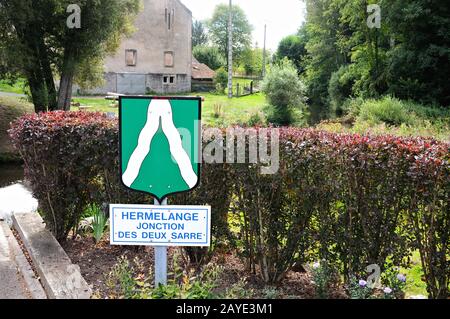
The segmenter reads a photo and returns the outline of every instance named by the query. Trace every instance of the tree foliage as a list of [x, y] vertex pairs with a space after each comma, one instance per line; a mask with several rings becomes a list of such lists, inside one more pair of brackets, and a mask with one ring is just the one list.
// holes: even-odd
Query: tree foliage
[[[261, 76], [262, 72], [263, 62], [263, 49], [257, 47], [253, 48], [248, 48], [243, 51], [241, 58], [238, 62], [244, 70], [246, 75], [253, 76]], [[271, 54], [267, 49], [266, 54], [266, 65], [270, 61], [271, 57], [270, 58]], [[268, 68], [268, 65], [265, 66]]]
[[[306, 71], [304, 75], [308, 88], [308, 95], [313, 102], [326, 105], [330, 102], [334, 109], [339, 110], [346, 98], [352, 97], [375, 98], [388, 94], [403, 99], [409, 99], [422, 103], [450, 106], [450, 85], [446, 78], [450, 70], [450, 3], [421, 0], [404, 1], [394, 0], [367, 1], [363, 0], [307, 0], [307, 21], [303, 28], [306, 33], [306, 44], [307, 56], [304, 60]], [[367, 22], [369, 15], [367, 5], [377, 3], [381, 10], [381, 28], [370, 28]], [[285, 45], [286, 39], [279, 46]], [[301, 54], [295, 56], [300, 59]]]
[[[216, 6], [215, 10], [211, 19], [208, 23], [208, 26], [211, 37], [211, 41], [218, 47], [223, 57], [228, 60], [228, 29], [229, 5], [221, 4]], [[245, 49], [250, 47], [251, 43], [251, 38], [252, 28], [244, 11], [238, 5], [233, 5], [232, 11], [233, 44], [233, 56], [238, 60]]]
[[[68, 109], [70, 105], [72, 86], [75, 77], [79, 75], [80, 79], [94, 78], [95, 74], [86, 74], [87, 71], [100, 72], [99, 68], [85, 68], [91, 62], [97, 62], [108, 54], [114, 52], [117, 48], [123, 35], [132, 31], [132, 21], [140, 6], [140, 0], [119, 0], [115, 1], [101, 0], [87, 0], [79, 1], [81, 28], [69, 28], [67, 22], [71, 13], [68, 8], [74, 1], [66, 0], [44, 0], [40, 1], [22, 0], [9, 1], [1, 0], [0, 5], [0, 62], [2, 66], [0, 70], [8, 70], [2, 74], [14, 72], [26, 78], [29, 86], [36, 111], [44, 111], [48, 109]], [[60, 78], [59, 93], [55, 88], [55, 71]]]
[[192, 47], [200, 46], [202, 45], [206, 45], [208, 41], [208, 36], [203, 23], [201, 21], [195, 20], [197, 21], [193, 21], [192, 28]]
[[306, 44], [307, 40], [306, 36], [305, 28], [300, 28], [298, 35], [291, 35], [284, 38], [280, 41], [276, 54], [276, 59], [280, 60], [284, 58], [287, 58], [292, 61], [298, 70], [299, 74], [304, 72], [305, 59], [307, 56]]
[[221, 67], [225, 65], [225, 60], [220, 53], [218, 48], [217, 47], [209, 46], [196, 46], [193, 50], [193, 55], [200, 63], [204, 63], [205, 64], [213, 70], [216, 70]]
[[285, 59], [278, 64], [273, 66], [269, 73], [265, 76], [262, 86], [262, 91], [266, 94], [269, 104], [273, 107], [269, 114], [268, 119], [271, 123], [279, 125], [290, 125], [293, 121], [293, 116], [292, 111], [296, 108], [300, 108], [306, 100], [305, 95], [305, 86], [298, 76], [296, 68], [289, 60]]

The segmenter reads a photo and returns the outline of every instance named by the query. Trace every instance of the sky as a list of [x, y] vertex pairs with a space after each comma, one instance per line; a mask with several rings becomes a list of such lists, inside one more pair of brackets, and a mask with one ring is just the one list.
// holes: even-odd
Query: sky
[[[233, 0], [233, 4], [239, 5], [245, 12], [254, 29], [253, 34], [253, 43], [258, 42], [259, 47], [263, 47], [264, 35], [264, 24], [267, 24], [267, 47], [273, 51], [277, 49], [279, 41], [287, 35], [294, 34], [305, 20], [306, 12], [304, 1], [300, 0]], [[194, 20], [202, 20], [211, 19], [216, 4], [228, 4], [229, 0], [181, 0], [192, 12]]]

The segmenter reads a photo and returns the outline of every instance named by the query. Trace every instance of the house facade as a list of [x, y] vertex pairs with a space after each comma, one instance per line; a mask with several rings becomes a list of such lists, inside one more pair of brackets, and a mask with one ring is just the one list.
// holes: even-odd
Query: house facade
[[157, 93], [164, 94], [188, 92], [191, 90], [192, 62], [192, 12], [178, 0], [143, 0], [143, 9], [136, 18], [135, 22], [136, 32], [130, 37], [124, 38], [119, 48], [114, 56], [107, 57], [105, 61], [105, 87], [94, 89], [91, 93], [104, 94], [108, 92], [115, 92], [121, 94], [135, 95]]

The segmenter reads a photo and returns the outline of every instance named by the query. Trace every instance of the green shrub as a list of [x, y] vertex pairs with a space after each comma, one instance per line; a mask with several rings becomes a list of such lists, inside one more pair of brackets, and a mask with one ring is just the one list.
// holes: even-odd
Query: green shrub
[[92, 222], [91, 227], [95, 241], [98, 244], [101, 240], [103, 237], [105, 229], [106, 228], [108, 219], [105, 214], [98, 205], [94, 204], [90, 204], [85, 210], [85, 214], [92, 216]]
[[367, 121], [372, 124], [386, 123], [388, 125], [400, 126], [401, 124], [414, 125], [417, 121], [415, 114], [411, 113], [405, 106], [403, 102], [395, 98], [389, 97], [385, 97], [380, 100], [366, 100], [362, 106], [361, 104], [358, 120], [363, 121]]
[[347, 290], [348, 290], [348, 294], [351, 299], [369, 299], [372, 297], [373, 293], [373, 289], [369, 288], [366, 281], [362, 279], [357, 279], [356, 277], [352, 277], [350, 280]]
[[[140, 260], [134, 260], [133, 264], [127, 258], [120, 258], [109, 274], [106, 281], [109, 288], [114, 292], [116, 298], [135, 299], [212, 299], [221, 297], [213, 291], [216, 287], [218, 278], [222, 271], [220, 267], [210, 264], [206, 265], [201, 272], [195, 273], [186, 273], [175, 264], [174, 271], [170, 276], [166, 285], [160, 285], [155, 288], [152, 276], [142, 273], [142, 266]], [[177, 257], [175, 253], [174, 262], [176, 263]], [[135, 276], [138, 271], [140, 276]]]
[[341, 116], [347, 111], [345, 102], [352, 94], [352, 89], [355, 79], [352, 75], [349, 66], [341, 66], [338, 71], [334, 72], [331, 76], [329, 83], [328, 92], [332, 109], [337, 116]]
[[318, 262], [314, 263], [312, 268], [313, 281], [316, 288], [316, 296], [321, 299], [326, 299], [330, 297], [330, 293], [334, 286], [340, 282], [339, 277], [338, 271], [325, 261], [321, 263]]
[[[123, 298], [130, 299], [135, 296], [138, 284], [135, 278], [134, 273], [134, 268], [126, 257], [120, 257], [117, 262], [113, 267], [111, 271], [107, 276], [106, 281], [107, 286], [112, 290], [116, 291], [117, 295]], [[138, 286], [144, 286], [142, 283]]]
[[[423, 124], [428, 121], [433, 124], [445, 124], [450, 125], [450, 110], [442, 107], [430, 105], [424, 105], [411, 101], [398, 100], [398, 99], [387, 96], [378, 100], [370, 99], [369, 101], [362, 98], [353, 98], [347, 99], [344, 103], [344, 107], [350, 115], [356, 118], [361, 114], [364, 113], [364, 117], [360, 117], [361, 120], [373, 120], [372, 122], [389, 124], [394, 122], [402, 124], [409, 124], [412, 122], [404, 119], [409, 117], [405, 113], [409, 114], [412, 118], [413, 121], [420, 122], [414, 124]], [[394, 115], [389, 118], [390, 113]]]
[[355, 299], [404, 299], [404, 290], [406, 286], [406, 278], [403, 274], [399, 274], [396, 268], [387, 266], [386, 271], [381, 274], [382, 285], [378, 285], [372, 286], [366, 281], [353, 276], [350, 280], [347, 289], [350, 298]]
[[265, 124], [265, 120], [263, 114], [258, 113], [260, 112], [255, 112], [253, 113], [252, 113], [247, 123], [250, 127], [260, 126], [264, 126]]
[[206, 46], [195, 46], [193, 49], [193, 55], [200, 63], [204, 63], [205, 64], [213, 70], [216, 70], [224, 66], [225, 66], [226, 63], [222, 57], [219, 51], [216, 47]]
[[223, 90], [227, 87], [228, 83], [228, 72], [223, 68], [219, 68], [216, 72], [215, 79], [214, 77], [214, 82], [216, 85], [220, 84], [220, 88], [222, 88], [222, 90], [221, 94], [224, 94]]
[[262, 85], [262, 91], [266, 94], [268, 102], [271, 107], [269, 108], [267, 117], [269, 122], [278, 125], [287, 125], [293, 122], [292, 108], [302, 108], [305, 101], [305, 92], [306, 88], [299, 78], [296, 69], [290, 61], [285, 59], [281, 61], [279, 65], [274, 65], [271, 70], [264, 79]]

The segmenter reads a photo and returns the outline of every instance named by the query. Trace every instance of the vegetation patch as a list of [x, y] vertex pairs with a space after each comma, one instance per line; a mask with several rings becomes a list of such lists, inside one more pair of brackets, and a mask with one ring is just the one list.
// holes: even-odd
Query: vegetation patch
[[31, 104], [20, 99], [13, 98], [7, 97], [0, 97], [0, 163], [5, 162], [16, 161], [20, 161], [20, 156], [14, 148], [7, 132], [10, 128], [10, 124], [20, 117], [24, 115], [33, 111], [32, 105]]
[[[367, 265], [376, 264], [384, 274], [399, 266], [410, 267], [409, 258], [413, 252], [419, 251], [428, 293], [432, 298], [446, 298], [448, 294], [448, 243], [450, 231], [448, 222], [449, 144], [429, 138], [339, 134], [310, 129], [280, 128], [280, 170], [274, 175], [261, 174], [262, 164], [203, 164], [201, 187], [188, 194], [180, 194], [171, 199], [178, 204], [210, 204], [213, 212], [213, 244], [210, 250], [191, 248], [185, 250], [191, 264], [199, 269], [220, 251], [236, 251], [238, 256], [244, 260], [248, 272], [257, 274], [266, 285], [279, 285], [295, 266], [323, 260], [336, 267], [332, 270], [343, 283], [334, 283], [346, 287], [348, 293], [354, 279], [364, 280]], [[27, 176], [40, 203], [43, 215], [47, 224], [60, 241], [65, 241], [69, 232], [76, 236], [83, 209], [94, 203], [101, 207], [110, 202], [133, 203], [149, 203], [150, 197], [125, 190], [118, 179], [118, 121], [99, 113], [83, 112], [51, 112], [25, 116], [16, 122], [11, 133], [15, 144], [23, 154], [27, 169]], [[102, 217], [96, 236], [98, 241], [104, 228], [103, 216], [96, 210], [96, 215]], [[205, 146], [214, 137], [204, 137]]]

